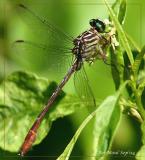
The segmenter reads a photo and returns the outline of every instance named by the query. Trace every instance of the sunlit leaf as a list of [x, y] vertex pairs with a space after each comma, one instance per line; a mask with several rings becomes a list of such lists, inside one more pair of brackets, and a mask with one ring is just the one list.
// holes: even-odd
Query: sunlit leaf
[[[42, 109], [44, 105], [47, 101], [56, 87], [57, 86], [55, 82], [50, 82], [46, 79], [37, 77], [36, 75], [24, 72], [16, 72], [8, 76], [6, 80], [1, 83], [0, 88], [0, 121], [1, 119], [0, 128], [0, 136], [2, 140], [0, 142], [0, 147], [6, 150], [14, 152], [18, 151], [28, 131], [39, 113]], [[38, 135], [35, 144], [37, 144], [41, 142], [43, 138], [47, 135], [48, 131], [49, 131], [53, 121], [60, 117], [68, 115], [74, 112], [75, 110], [80, 108], [81, 106], [77, 100], [77, 98], [72, 96], [67, 95], [63, 92], [61, 92], [53, 106], [43, 121], [39, 129]]]
[[144, 160], [145, 156], [145, 145], [143, 145], [140, 149], [136, 156], [136, 160]]

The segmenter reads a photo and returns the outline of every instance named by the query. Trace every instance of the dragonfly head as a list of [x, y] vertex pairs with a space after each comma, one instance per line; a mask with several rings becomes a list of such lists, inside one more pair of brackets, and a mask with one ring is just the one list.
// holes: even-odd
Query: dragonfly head
[[104, 22], [99, 19], [91, 19], [89, 23], [91, 23], [89, 24], [99, 32], [101, 33], [105, 32], [105, 30], [106, 26]]
[[111, 32], [114, 27], [112, 23], [107, 19], [106, 19], [103, 21], [99, 19], [91, 19], [89, 23], [90, 23], [91, 27], [95, 28], [99, 33], [107, 33]]

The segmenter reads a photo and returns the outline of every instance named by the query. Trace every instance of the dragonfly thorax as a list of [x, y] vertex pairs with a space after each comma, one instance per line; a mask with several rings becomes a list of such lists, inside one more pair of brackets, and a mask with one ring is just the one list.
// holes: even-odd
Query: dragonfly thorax
[[104, 59], [106, 54], [104, 50], [106, 47], [110, 45], [110, 39], [111, 38], [107, 39], [100, 33], [94, 28], [90, 28], [90, 29], [84, 32], [75, 39], [74, 40], [74, 49], [73, 47], [72, 51], [76, 58], [79, 58], [82, 62], [84, 61], [88, 61], [86, 62], [92, 63], [97, 59]]
[[90, 23], [91, 28], [88, 30], [84, 32], [76, 38], [73, 40], [74, 46], [72, 50], [73, 53], [80, 63], [78, 69], [80, 69], [83, 62], [85, 61], [91, 64], [92, 63], [97, 59], [101, 59], [105, 61], [107, 57], [106, 55], [107, 49], [110, 45], [115, 49], [115, 47], [119, 45], [119, 44], [116, 39], [115, 35], [116, 30], [111, 22], [107, 19], [103, 21], [102, 21], [99, 19], [92, 19], [91, 18]]

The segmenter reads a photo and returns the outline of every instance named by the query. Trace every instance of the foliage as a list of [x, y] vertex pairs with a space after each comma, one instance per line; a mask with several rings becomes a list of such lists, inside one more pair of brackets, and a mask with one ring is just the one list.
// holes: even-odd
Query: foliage
[[[7, 136], [5, 140], [5, 147], [2, 140], [0, 143], [0, 147], [6, 150], [13, 152], [18, 152], [22, 142], [24, 139], [30, 127], [41, 110], [40, 106], [44, 106], [56, 87], [57, 86], [55, 82], [50, 82], [46, 79], [38, 77], [32, 73], [20, 72], [15, 72], [9, 76], [5, 80], [0, 86], [0, 118], [4, 121], [0, 125], [1, 130], [5, 125], [5, 134], [2, 132], [0, 132], [0, 137], [3, 139]], [[75, 97], [70, 95], [66, 95], [63, 91], [58, 97], [56, 102], [51, 110], [42, 123], [41, 127], [40, 127], [36, 142], [34, 143], [36, 144], [40, 143], [45, 136], [46, 136], [49, 131], [53, 121], [61, 117], [63, 117], [72, 113], [77, 109], [81, 108], [81, 106]]]
[[[74, 145], [76, 142], [81, 132], [90, 120], [95, 117], [95, 120], [96, 124], [100, 126], [101, 124], [101, 127], [96, 127], [96, 130], [94, 131], [95, 143], [94, 149], [95, 151], [93, 156], [93, 154], [90, 156], [100, 158], [105, 156], [106, 155], [102, 154], [107, 152], [109, 148], [113, 134], [120, 119], [120, 109], [117, 105], [119, 97], [120, 94], [116, 94], [116, 95], [108, 97], [99, 107], [98, 109], [97, 109], [88, 116], [83, 122], [68, 145], [67, 146], [63, 153], [62, 153], [58, 159], [58, 160], [62, 160], [65, 159], [65, 160], [69, 159], [70, 155]], [[111, 124], [113, 125], [110, 125]]]
[[[116, 93], [110, 97], [110, 95], [100, 104], [98, 108], [88, 115], [86, 119], [84, 120], [63, 152], [58, 158], [58, 160], [65, 160], [69, 159], [74, 146], [81, 133], [91, 120], [93, 120], [93, 126], [92, 130], [93, 134], [92, 151], [92, 155], [94, 159], [105, 159], [110, 148], [122, 115], [124, 113], [129, 114], [137, 119], [141, 123], [142, 137], [142, 146], [136, 156], [137, 160], [142, 160], [145, 152], [145, 125], [144, 121], [145, 117], [145, 110], [144, 108], [145, 102], [144, 98], [145, 90], [144, 91], [145, 83], [144, 60], [145, 48], [144, 46], [141, 50], [124, 30], [122, 26], [125, 19], [127, 7], [126, 0], [116, 0], [112, 7], [112, 9], [106, 0], [104, 1], [109, 12], [109, 16], [115, 26], [117, 34], [117, 39], [120, 45], [116, 48], [115, 53], [111, 48], [109, 53], [110, 53], [111, 62], [118, 62], [113, 66], [111, 67], [113, 80], [116, 87]], [[0, 119], [4, 121], [0, 125], [1, 131], [5, 126], [5, 134], [0, 131], [0, 137], [4, 139], [6, 134], [5, 145], [3, 145], [3, 141], [0, 142], [0, 147], [8, 151], [14, 152], [18, 151], [30, 127], [41, 110], [41, 106], [44, 106], [53, 92], [57, 85], [55, 82], [50, 82], [46, 79], [39, 77], [34, 74], [22, 71], [13, 73], [5, 79], [3, 81], [0, 85]], [[37, 139], [34, 145], [40, 143], [48, 133], [50, 131], [52, 123], [57, 119], [73, 113], [85, 106], [77, 98], [62, 91], [55, 103], [43, 121], [38, 133]], [[133, 50], [136, 50], [135, 56]], [[132, 43], [134, 47], [131, 47]]]

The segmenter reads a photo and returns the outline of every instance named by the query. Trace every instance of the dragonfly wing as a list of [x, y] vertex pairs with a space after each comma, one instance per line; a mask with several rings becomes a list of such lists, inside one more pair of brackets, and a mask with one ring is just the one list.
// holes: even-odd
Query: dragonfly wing
[[[20, 12], [18, 12], [20, 16], [20, 17], [24, 22], [28, 28], [28, 30], [26, 30], [26, 34], [30, 34], [28, 35], [26, 35], [29, 40], [35, 43], [40, 44], [51, 47], [52, 49], [56, 51], [63, 48], [64, 50], [69, 49], [69, 50], [72, 48], [73, 44], [73, 38], [66, 33], [61, 29], [47, 20], [41, 17], [36, 13], [32, 10], [25, 6], [21, 4], [20, 4], [18, 8]], [[18, 38], [18, 40], [24, 39], [24, 37], [22, 38]], [[59, 52], [58, 54], [60, 54]], [[62, 53], [61, 55], [63, 55]]]
[[[20, 4], [18, 8], [19, 14], [22, 19], [28, 27], [27, 33], [25, 38], [25, 34], [23, 37], [18, 37], [15, 43], [13, 48], [15, 49], [13, 55], [19, 64], [23, 64], [24, 68], [26, 65], [26, 69], [27, 69], [31, 68], [33, 72], [34, 71], [43, 70], [43, 72], [52, 71], [56, 73], [56, 75], [60, 73], [61, 73], [61, 76], [67, 71], [71, 64], [72, 56], [71, 48], [73, 47], [73, 38], [68, 35], [63, 31], [62, 30], [46, 20], [42, 18], [37, 14], [30, 9], [25, 6], [21, 4]], [[24, 40], [22, 39], [29, 39], [29, 42], [28, 40]]]
[[[19, 4], [18, 7], [18, 11], [28, 25], [30, 30], [35, 31], [35, 33], [36, 35], [37, 33], [38, 32], [42, 32], [40, 31], [44, 32], [44, 35], [50, 36], [56, 40], [57, 38], [57, 40], [66, 41], [66, 43], [69, 43], [73, 41], [73, 37], [70, 36], [66, 33], [60, 28], [56, 25], [51, 22], [50, 22], [46, 19], [40, 16], [31, 9], [26, 6], [22, 4]], [[35, 26], [36, 28], [36, 30], [35, 30]], [[38, 31], [37, 32], [36, 31], [37, 30]]]
[[82, 102], [83, 104], [84, 102], [85, 106], [89, 106], [92, 107], [93, 110], [93, 107], [96, 107], [95, 98], [89, 82], [89, 80], [84, 67], [83, 65], [82, 68], [78, 71], [75, 73], [74, 78], [74, 84], [76, 91]]
[[37, 70], [38, 69], [48, 72], [51, 72], [52, 70], [62, 74], [63, 75], [68, 69], [71, 65], [72, 59], [72, 55], [71, 51], [63, 47], [55, 48], [55, 46], [48, 44], [43, 44], [25, 40], [18, 40], [14, 42], [12, 47], [13, 49], [13, 54], [12, 58], [18, 62], [18, 63], [23, 64], [24, 67], [33, 71], [33, 68]]

